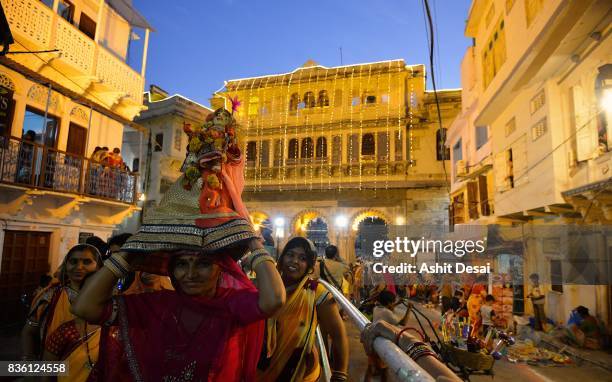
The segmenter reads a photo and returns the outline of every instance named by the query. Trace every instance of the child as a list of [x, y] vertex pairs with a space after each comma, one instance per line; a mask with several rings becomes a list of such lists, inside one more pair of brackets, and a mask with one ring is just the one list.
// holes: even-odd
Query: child
[[491, 294], [486, 295], [484, 305], [481, 306], [480, 311], [482, 326], [483, 331], [482, 332], [485, 336], [490, 327], [493, 326], [494, 322], [495, 311], [494, 311], [492, 306], [495, 300], [495, 299]]
[[540, 288], [539, 283], [539, 275], [536, 273], [534, 273], [529, 276], [531, 283], [531, 287], [530, 292], [527, 297], [530, 298], [533, 306], [534, 315], [535, 319], [535, 325], [534, 329], [537, 331], [541, 331], [544, 330], [544, 326], [546, 323], [546, 318], [544, 308], [545, 301], [545, 297]]
[[451, 308], [455, 313], [458, 317], [468, 317], [468, 313], [466, 304], [462, 290], [459, 290], [455, 291], [454, 296], [451, 300]]
[[[407, 309], [403, 317], [399, 317], [394, 312], [394, 308], [402, 301], [395, 302], [395, 294], [386, 290], [382, 290], [378, 296], [378, 304], [373, 311], [373, 322], [381, 321], [385, 321], [393, 325], [400, 326], [405, 326], [408, 320], [410, 310]], [[364, 381], [367, 382], [372, 380], [372, 376], [379, 375], [381, 382], [385, 382], [387, 380], [386, 375], [387, 366], [377, 357], [373, 356], [368, 356], [368, 368], [365, 376]]]

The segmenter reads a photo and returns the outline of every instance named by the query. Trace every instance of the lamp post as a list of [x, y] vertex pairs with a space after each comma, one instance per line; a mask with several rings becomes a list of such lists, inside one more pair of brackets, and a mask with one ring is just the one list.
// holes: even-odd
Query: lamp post
[[[348, 225], [348, 220], [346, 216], [344, 215], [338, 215], [335, 219], [335, 225], [337, 230], [336, 235], [336, 242], [338, 246], [341, 251], [347, 251], [347, 246], [341, 244], [340, 238], [340, 234], [343, 233], [344, 234]], [[344, 252], [347, 254], [346, 258], [348, 261], [348, 252]], [[342, 240], [343, 244], [346, 241]]]

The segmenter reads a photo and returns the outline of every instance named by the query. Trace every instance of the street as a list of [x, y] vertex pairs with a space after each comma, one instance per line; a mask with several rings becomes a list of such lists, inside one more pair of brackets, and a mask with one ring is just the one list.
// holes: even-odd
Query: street
[[[487, 375], [474, 375], [469, 379], [474, 382], [486, 381], [505, 382], [523, 381], [542, 382], [558, 381], [569, 382], [573, 381], [606, 382], [612, 380], [612, 372], [597, 366], [585, 363], [550, 367], [534, 366], [509, 362], [504, 359], [494, 363], [494, 378]], [[347, 330], [351, 352], [349, 370], [350, 381], [361, 382], [366, 371], [368, 360], [361, 345], [357, 328], [347, 320]], [[432, 321], [436, 319], [437, 313], [431, 310], [419, 307]], [[408, 326], [418, 326], [412, 314]], [[405, 309], [403, 305], [397, 308], [396, 312], [403, 315]], [[434, 334], [428, 330], [429, 335]], [[378, 377], [374, 381], [379, 381]]]

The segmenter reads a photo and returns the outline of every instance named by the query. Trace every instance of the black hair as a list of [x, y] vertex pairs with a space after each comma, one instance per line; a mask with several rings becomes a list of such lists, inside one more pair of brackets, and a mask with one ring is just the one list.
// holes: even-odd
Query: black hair
[[282, 258], [286, 255], [288, 251], [294, 248], [303, 248], [305, 252], [307, 259], [308, 269], [310, 270], [314, 269], [314, 267], [317, 255], [311, 242], [307, 238], [297, 236], [289, 240], [283, 249], [280, 256], [279, 255], [278, 264], [282, 264]]
[[52, 276], [51, 276], [47, 274], [44, 274], [40, 276], [39, 281], [39, 286], [44, 288], [47, 287], [52, 280]]
[[113, 236], [109, 239], [108, 243], [108, 247], [115, 245], [122, 247], [132, 235], [131, 233], [124, 233]]
[[462, 297], [463, 296], [463, 292], [461, 290], [457, 290], [454, 292], [454, 296], [458, 297]]
[[378, 294], [378, 301], [381, 305], [386, 306], [390, 305], [391, 304], [395, 301], [395, 295], [391, 292], [387, 290], [384, 290]]
[[581, 305], [582, 306], [578, 306], [575, 310], [580, 316], [585, 317], [589, 316], [589, 309]]
[[486, 294], [485, 301], [489, 302], [490, 301], [495, 301], [495, 299], [493, 295], [488, 294], [487, 296]]
[[93, 246], [98, 250], [101, 255], [105, 255], [106, 254], [108, 250], [108, 246], [107, 244], [104, 240], [97, 236], [91, 236], [86, 239], [85, 243]]
[[532, 273], [529, 277], [530, 280], [534, 280], [539, 281], [539, 274], [537, 273]]
[[331, 259], [337, 258], [336, 257], [338, 253], [338, 248], [334, 245], [330, 245], [325, 248], [325, 254], [326, 258]]

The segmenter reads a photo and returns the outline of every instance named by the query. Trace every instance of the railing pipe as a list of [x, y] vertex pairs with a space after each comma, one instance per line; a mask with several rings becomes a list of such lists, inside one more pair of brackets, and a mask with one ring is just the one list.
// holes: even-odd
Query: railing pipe
[[324, 340], [319, 326], [316, 326], [316, 344], [319, 350], [320, 357], [321, 361], [321, 366], [322, 370], [321, 381], [325, 382], [329, 382], [331, 378], [331, 369], [327, 353], [326, 344], [325, 346], [326, 341]]
[[[378, 355], [389, 367], [389, 369], [396, 379], [403, 382], [433, 382], [436, 380], [424, 370], [413, 360], [407, 355], [396, 345], [388, 339], [377, 337], [374, 342], [374, 349]], [[333, 296], [339, 305], [347, 314], [358, 328], [361, 333], [369, 322], [370, 323], [369, 319], [362, 313], [339, 291], [329, 283], [319, 278], [319, 281]]]

